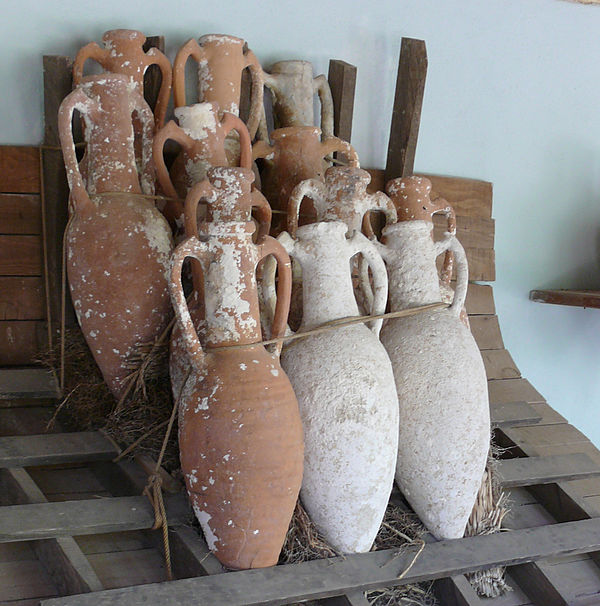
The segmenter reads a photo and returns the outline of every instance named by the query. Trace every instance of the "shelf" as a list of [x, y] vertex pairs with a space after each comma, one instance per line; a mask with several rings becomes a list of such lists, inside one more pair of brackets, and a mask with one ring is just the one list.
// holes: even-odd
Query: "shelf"
[[600, 308], [600, 291], [592, 290], [531, 290], [529, 296], [530, 300], [535, 302], [589, 308]]

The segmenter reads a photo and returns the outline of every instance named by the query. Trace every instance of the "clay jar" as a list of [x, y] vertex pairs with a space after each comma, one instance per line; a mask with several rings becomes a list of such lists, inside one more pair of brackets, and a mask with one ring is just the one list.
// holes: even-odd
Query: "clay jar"
[[[275, 129], [293, 126], [314, 126], [314, 95], [318, 95], [321, 107], [321, 114], [320, 125], [324, 137], [333, 136], [333, 100], [327, 79], [323, 74], [313, 77], [313, 68], [310, 62], [298, 60], [279, 61], [272, 65], [270, 72], [263, 72], [265, 86], [271, 91], [272, 97], [274, 125]], [[267, 138], [264, 124], [261, 138]]]
[[[276, 564], [293, 512], [301, 483], [303, 454], [302, 429], [296, 399], [289, 381], [279, 364], [278, 354], [271, 354], [260, 344], [261, 336], [255, 273], [257, 262], [272, 253], [279, 262], [278, 302], [274, 328], [276, 335], [283, 332], [289, 301], [290, 277], [289, 257], [277, 242], [267, 236], [259, 246], [252, 243], [253, 222], [213, 222], [201, 227], [208, 238], [205, 243], [192, 236], [177, 247], [173, 257], [171, 294], [182, 336], [193, 369], [182, 390], [179, 407], [179, 438], [181, 462], [189, 497], [210, 549], [225, 567], [237, 569], [265, 567]], [[206, 318], [206, 345], [202, 346], [187, 308], [181, 284], [182, 263], [189, 255], [201, 264], [204, 283]]]
[[[217, 166], [230, 166], [226, 151], [226, 137], [234, 128], [240, 136], [239, 157], [240, 166], [250, 168], [252, 163], [251, 156], [251, 143], [246, 126], [238, 117], [228, 112], [220, 114], [216, 103], [199, 103], [188, 107], [179, 107], [174, 110], [179, 126], [172, 120], [156, 134], [153, 146], [153, 154], [158, 180], [165, 194], [174, 198], [184, 198], [193, 185], [205, 179], [209, 168]], [[182, 145], [182, 152], [176, 159], [171, 171], [172, 179], [165, 165], [163, 154], [164, 145], [169, 138]], [[177, 202], [169, 201], [164, 214], [180, 217], [183, 209]]]
[[[153, 174], [150, 159], [153, 123], [151, 111], [126, 76], [106, 74], [82, 79], [80, 86], [66, 97], [59, 109], [59, 132], [73, 207], [65, 238], [67, 271], [73, 304], [82, 331], [105, 380], [117, 399], [122, 395], [126, 386], [124, 381], [131, 371], [131, 362], [139, 345], [151, 342], [165, 329], [171, 315], [167, 281], [172, 244], [169, 226], [152, 202], [138, 194], [153, 194]], [[77, 162], [71, 129], [74, 109], [78, 109], [86, 122], [87, 192]], [[147, 171], [138, 177], [133, 146], [132, 114], [136, 111], [143, 129], [142, 161]]]
[[[397, 452], [398, 404], [389, 359], [377, 336], [381, 325], [380, 319], [371, 329], [360, 323], [290, 341], [283, 349], [281, 363], [292, 383], [299, 403], [304, 431], [305, 451], [301, 499], [312, 520], [331, 546], [343, 553], [369, 552], [382, 521], [392, 486]], [[346, 239], [347, 226], [340, 222], [323, 222], [299, 227], [296, 242], [285, 231], [279, 238], [289, 252], [302, 265], [304, 311], [301, 332], [340, 318], [358, 316], [358, 309], [353, 295], [349, 260], [360, 251], [368, 261], [374, 274], [375, 290], [374, 315], [384, 312], [387, 295], [387, 277], [383, 261], [370, 242], [360, 232]]]
[[263, 86], [262, 69], [258, 60], [243, 39], [227, 35], [217, 34], [211, 34], [200, 37], [198, 41], [191, 39], [186, 42], [177, 53], [173, 68], [174, 107], [186, 106], [185, 67], [188, 58], [192, 57], [198, 64], [198, 101], [216, 102], [221, 111], [239, 115], [242, 73], [248, 67], [252, 80], [252, 87], [249, 118], [247, 124], [251, 139], [255, 136], [262, 113], [263, 95]]
[[[324, 158], [335, 152], [342, 152], [347, 156], [350, 166], [359, 167], [358, 154], [350, 144], [336, 137], [329, 137], [321, 141], [321, 131], [318, 127], [298, 126], [278, 129], [271, 133], [272, 145], [264, 141], [257, 141], [253, 147], [253, 159], [264, 158], [268, 161], [262, 174], [263, 192], [273, 208], [288, 213], [288, 201], [294, 187], [306, 179], [322, 179], [325, 171], [330, 165]], [[311, 199], [306, 199], [304, 213], [314, 219], [315, 211]]]
[[[446, 231], [452, 235], [456, 235], [456, 216], [453, 208], [443, 197], [432, 200], [430, 196], [432, 187], [428, 179], [421, 177], [412, 176], [405, 178], [399, 178], [391, 180], [386, 184], [386, 190], [398, 212], [398, 221], [404, 221], [421, 220], [430, 222], [431, 236], [433, 240], [433, 216], [438, 213], [447, 216], [447, 226]], [[446, 250], [440, 275], [440, 289], [443, 302], [450, 304], [454, 298], [454, 291], [450, 285], [453, 272], [453, 254], [451, 250]], [[469, 329], [468, 315], [463, 305], [460, 316], [461, 320]], [[374, 237], [370, 223], [365, 222], [365, 233], [370, 237]]]
[[[258, 220], [257, 242], [262, 242], [263, 237], [268, 234], [271, 221], [271, 210], [269, 204], [259, 191], [251, 187], [255, 175], [248, 169], [223, 167], [209, 168], [207, 179], [195, 185], [188, 194], [185, 205], [185, 236], [195, 236], [205, 240], [210, 236], [207, 230], [210, 222], [248, 222], [251, 218], [251, 211], [254, 210]], [[182, 339], [181, 331], [177, 323], [171, 332], [170, 351], [170, 374], [173, 396], [176, 401], [180, 396], [182, 387], [190, 370], [190, 364]], [[192, 266], [192, 277], [193, 289], [187, 300], [189, 312], [201, 344], [205, 343], [204, 283], [200, 266], [195, 262]], [[201, 223], [199, 228], [197, 221], [198, 207], [202, 202], [207, 207], [205, 212], [209, 223]]]
[[127, 75], [135, 85], [138, 93], [143, 96], [144, 74], [151, 65], [158, 65], [161, 73], [161, 84], [154, 112], [156, 130], [163, 125], [171, 89], [172, 71], [170, 62], [164, 54], [156, 48], [152, 48], [145, 53], [143, 46], [146, 41], [146, 36], [141, 32], [134, 30], [118, 29], [105, 32], [102, 37], [103, 47], [94, 42], [87, 44], [77, 53], [73, 66], [73, 83], [75, 87], [82, 81], [84, 64], [89, 59], [95, 60], [108, 72]]
[[[477, 344], [458, 316], [467, 292], [468, 270], [464, 250], [454, 235], [447, 232], [443, 240], [433, 243], [430, 220], [416, 218], [386, 227], [383, 231], [385, 245], [376, 243], [387, 265], [390, 284], [390, 309], [394, 311], [442, 301], [435, 258], [447, 250], [454, 251], [457, 267], [457, 285], [454, 300], [448, 309], [430, 311], [409, 317], [387, 320], [381, 332], [381, 339], [391, 359], [397, 388], [400, 412], [398, 460], [395, 480], [413, 508], [430, 531], [439, 539], [449, 539], [462, 537], [479, 489], [486, 463], [490, 439], [490, 423], [486, 373]], [[412, 195], [420, 196], [414, 189]]]

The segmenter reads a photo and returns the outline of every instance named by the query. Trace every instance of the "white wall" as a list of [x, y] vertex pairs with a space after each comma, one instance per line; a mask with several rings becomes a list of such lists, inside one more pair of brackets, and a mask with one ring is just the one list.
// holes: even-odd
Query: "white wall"
[[560, 0], [382, 0], [374, 2], [307, 0], [266, 0], [251, 2], [229, 0], [207, 3], [178, 0], [133, 2], [110, 0], [104, 2], [23, 0], [4, 2], [1, 26], [5, 48], [0, 66], [0, 144], [39, 144], [42, 137], [42, 54], [74, 54], [86, 41], [99, 40], [103, 30], [123, 27], [166, 36], [169, 57], [187, 38], [205, 33], [230, 33], [245, 38], [265, 66], [278, 59], [306, 58], [326, 73], [328, 58], [340, 58], [359, 66], [353, 140], [365, 167], [384, 166], [400, 39], [403, 35], [427, 40], [429, 67], [415, 170], [484, 179], [494, 182], [494, 215], [497, 221], [497, 281], [494, 289], [505, 342], [523, 373], [553, 405], [600, 446], [600, 346], [600, 311], [534, 304], [527, 300], [529, 289], [555, 287], [600, 288], [600, 35], [600, 6], [574, 4]]

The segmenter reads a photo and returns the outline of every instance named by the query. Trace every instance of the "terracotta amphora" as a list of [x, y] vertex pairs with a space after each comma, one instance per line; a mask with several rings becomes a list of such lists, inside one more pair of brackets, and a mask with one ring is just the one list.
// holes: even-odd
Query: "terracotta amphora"
[[222, 111], [239, 115], [242, 73], [248, 67], [252, 80], [250, 110], [247, 125], [251, 139], [255, 136], [262, 113], [264, 85], [260, 63], [243, 39], [223, 34], [210, 34], [200, 37], [198, 41], [191, 39], [186, 42], [177, 53], [173, 67], [173, 87], [175, 108], [187, 105], [186, 96], [185, 66], [190, 56], [198, 63], [198, 102], [216, 102]]
[[[217, 166], [229, 166], [230, 163], [226, 153], [226, 140], [228, 134], [235, 129], [239, 135], [239, 166], [250, 168], [252, 164], [251, 141], [245, 124], [235, 115], [228, 112], [220, 113], [216, 103], [199, 103], [189, 106], [175, 108], [174, 113], [180, 124], [171, 121], [160, 130], [154, 138], [153, 153], [158, 181], [166, 195], [172, 198], [184, 199], [191, 187], [205, 179], [209, 168]], [[169, 138], [182, 145], [182, 153], [176, 158], [170, 174], [165, 164], [163, 153], [164, 145]], [[175, 217], [180, 221], [183, 210], [182, 205], [170, 200], [165, 207], [165, 215], [169, 218]]]
[[[272, 65], [270, 72], [263, 72], [265, 86], [269, 89], [272, 95], [272, 104], [273, 120], [275, 129], [293, 126], [314, 126], [314, 98], [317, 94], [321, 105], [320, 126], [324, 137], [333, 136], [333, 101], [328, 81], [324, 75], [313, 76], [313, 68], [310, 62], [299, 60], [278, 61]], [[266, 122], [262, 122], [260, 138], [267, 140]]]
[[[223, 565], [236, 570], [276, 565], [295, 506], [302, 478], [303, 440], [297, 401], [288, 378], [280, 366], [278, 353], [269, 353], [262, 344], [255, 273], [257, 263], [267, 255], [274, 255], [279, 263], [278, 302], [274, 326], [275, 335], [283, 333], [289, 301], [290, 267], [288, 253], [274, 240], [267, 236], [258, 246], [252, 242], [253, 222], [212, 222], [202, 228], [208, 238], [205, 243], [192, 236], [177, 247], [173, 257], [171, 295], [192, 370], [182, 390], [179, 407], [179, 439], [181, 463], [190, 500], [209, 547]], [[190, 256], [201, 264], [204, 281], [206, 320], [205, 345], [201, 344], [188, 311], [181, 283], [182, 262]]]
[[478, 347], [472, 335], [459, 318], [468, 285], [468, 268], [463, 248], [453, 234], [447, 232], [442, 240], [433, 242], [430, 219], [416, 218], [383, 228], [384, 244], [375, 243], [386, 262], [390, 283], [390, 309], [395, 311], [441, 301], [440, 284], [435, 261], [437, 256], [448, 250], [454, 251], [457, 268], [457, 288], [450, 308], [430, 311], [409, 317], [387, 320], [381, 332], [381, 340], [389, 354], [394, 371], [400, 410], [399, 440], [396, 481], [413, 508], [430, 531], [439, 539], [461, 538], [476, 499], [486, 464], [490, 440], [490, 421], [486, 373]]
[[[120, 398], [126, 386], [124, 380], [131, 371], [131, 359], [135, 357], [139, 345], [151, 342], [164, 330], [172, 314], [168, 290], [168, 274], [173, 243], [167, 222], [151, 200], [139, 194], [153, 194], [153, 173], [150, 161], [153, 123], [151, 110], [126, 76], [105, 74], [83, 79], [79, 86], [64, 99], [59, 111], [59, 132], [73, 207], [65, 238], [67, 271], [73, 304], [83, 333], [104, 378], [115, 397]], [[79, 111], [86, 123], [87, 189], [78, 166], [71, 128], [74, 109]], [[135, 110], [143, 127], [142, 150], [146, 173], [138, 176], [134, 154], [132, 114]]]
[[[432, 187], [428, 179], [421, 177], [411, 176], [411, 177], [392, 179], [386, 185], [386, 190], [396, 208], [398, 215], [398, 221], [422, 220], [431, 222], [431, 236], [433, 240], [433, 215], [440, 214], [447, 216], [447, 224], [446, 231], [452, 235], [456, 235], [456, 216], [453, 207], [444, 199], [440, 197], [432, 201], [430, 196]], [[454, 300], [454, 291], [451, 285], [451, 280], [453, 273], [453, 254], [451, 250], [447, 250], [444, 255], [440, 276], [440, 285], [442, 301], [449, 304]], [[468, 315], [463, 305], [460, 316], [462, 322], [469, 328]], [[365, 221], [364, 231], [367, 236], [373, 237], [370, 222]]]
[[[390, 361], [378, 337], [381, 320], [377, 320], [370, 330], [362, 322], [288, 342], [283, 348], [281, 362], [293, 385], [298, 401], [304, 429], [305, 451], [301, 499], [312, 520], [332, 547], [343, 553], [365, 552], [370, 550], [383, 518], [392, 486], [397, 453], [398, 405]], [[373, 314], [384, 313], [387, 296], [387, 278], [384, 264], [373, 245], [359, 232], [346, 239], [347, 226], [341, 222], [323, 222], [298, 227], [296, 242], [285, 231], [278, 237], [288, 251], [302, 265], [304, 314], [300, 332], [321, 326], [335, 320], [359, 315], [353, 292], [350, 270], [350, 258], [359, 252], [364, 255], [373, 271], [375, 292]]]
[[170, 61], [158, 48], [152, 48], [146, 53], [143, 48], [147, 37], [140, 31], [124, 29], [117, 29], [105, 32], [102, 37], [103, 48], [95, 42], [88, 43], [77, 53], [73, 66], [73, 83], [75, 87], [82, 81], [84, 66], [88, 59], [96, 61], [108, 72], [127, 75], [135, 85], [138, 93], [143, 96], [144, 74], [151, 65], [158, 65], [161, 73], [161, 84], [154, 110], [155, 128], [159, 128], [163, 125], [170, 95], [172, 78], [172, 70]]
[[[206, 207], [204, 214], [209, 222], [248, 222], [251, 218], [251, 210], [256, 214], [258, 227], [256, 240], [260, 244], [264, 236], [268, 235], [271, 221], [271, 209], [267, 201], [258, 190], [250, 188], [255, 175], [248, 169], [225, 167], [215, 167], [208, 170], [208, 178], [192, 187], [186, 199], [185, 208], [185, 235], [199, 237], [204, 240], [208, 239], [207, 223], [197, 223], [198, 209], [200, 204]], [[181, 389], [191, 368], [178, 323], [171, 332], [170, 351], [170, 374], [173, 397], [177, 400], [181, 393]], [[204, 283], [200, 266], [194, 262], [191, 269], [193, 289], [187, 300], [188, 309], [201, 344], [205, 343]]]
[[[325, 158], [335, 152], [342, 152], [347, 156], [350, 166], [359, 167], [358, 154], [350, 144], [336, 137], [329, 137], [321, 141], [321, 131], [318, 127], [304, 126], [298, 126], [278, 129], [271, 133], [272, 145], [264, 141], [257, 141], [253, 147], [253, 159], [266, 158], [266, 165], [262, 174], [262, 190], [273, 209], [287, 213], [288, 209], [288, 201], [294, 187], [306, 179], [322, 179], [326, 169], [331, 165]], [[305, 202], [304, 213], [314, 221], [315, 211], [312, 201], [309, 197]], [[285, 224], [285, 218], [274, 226], [276, 232], [280, 231]]]

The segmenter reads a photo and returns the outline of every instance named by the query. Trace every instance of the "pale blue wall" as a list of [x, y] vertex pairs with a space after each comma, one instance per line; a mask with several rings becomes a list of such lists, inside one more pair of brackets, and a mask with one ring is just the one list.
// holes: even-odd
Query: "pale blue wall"
[[525, 376], [545, 395], [549, 402], [600, 446], [600, 345], [600, 310], [584, 310], [530, 303], [527, 298], [530, 288], [600, 286], [600, 7], [553, 0], [393, 0], [372, 2], [307, 0], [238, 2], [231, 0], [208, 3], [175, 0], [134, 2], [107, 0], [103, 2], [12, 0], [3, 3], [1, 26], [4, 49], [0, 70], [0, 144], [38, 144], [41, 140], [41, 54], [74, 54], [80, 45], [99, 38], [104, 30], [120, 27], [138, 28], [149, 34], [164, 33], [170, 58], [185, 39], [205, 33], [229, 33], [246, 38], [264, 65], [279, 59], [305, 58], [314, 62], [318, 70], [326, 71], [329, 57], [340, 58], [359, 66], [353, 141], [365, 166], [380, 167], [384, 165], [400, 38], [406, 36], [426, 39], [429, 58], [429, 68], [415, 170], [485, 179], [494, 182], [494, 215], [497, 220], [497, 265], [496, 300], [505, 342]]

